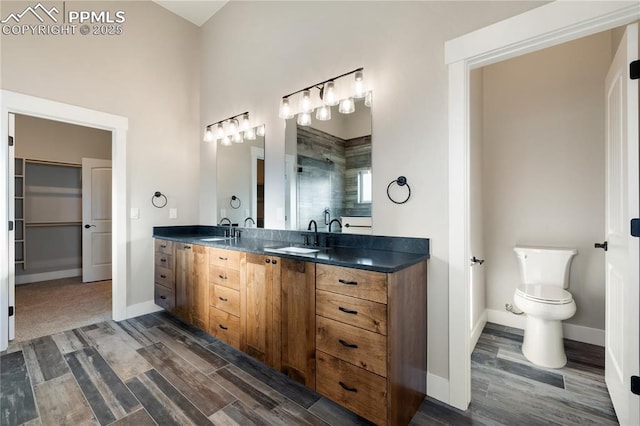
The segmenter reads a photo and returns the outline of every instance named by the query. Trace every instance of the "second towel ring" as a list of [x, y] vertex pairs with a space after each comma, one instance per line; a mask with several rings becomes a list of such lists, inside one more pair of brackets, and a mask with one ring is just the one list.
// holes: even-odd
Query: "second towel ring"
[[[398, 178], [390, 182], [387, 187], [387, 195], [388, 197], [393, 203], [398, 204], [403, 204], [407, 202], [410, 198], [411, 196], [411, 189], [409, 185], [405, 176], [399, 176]], [[393, 199], [390, 194], [390, 189], [393, 184], [396, 184], [401, 187], [406, 186], [408, 190], [408, 194], [406, 198], [402, 201], [398, 201]]]
[[[167, 197], [159, 191], [156, 191], [153, 195], [151, 201], [153, 206], [157, 208], [162, 208], [166, 206], [167, 204]], [[161, 200], [156, 203], [156, 198], [160, 199]]]
[[238, 209], [241, 205], [241, 201], [238, 196], [233, 195], [230, 200], [230, 206], [234, 209]]

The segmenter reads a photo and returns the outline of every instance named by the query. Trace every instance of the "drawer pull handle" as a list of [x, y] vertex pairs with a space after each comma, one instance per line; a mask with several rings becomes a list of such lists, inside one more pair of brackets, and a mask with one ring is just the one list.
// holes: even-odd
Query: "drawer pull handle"
[[164, 279], [168, 278], [167, 277], [166, 275], [162, 275], [161, 273], [160, 277]]
[[229, 259], [227, 257], [223, 257], [219, 256], [219, 259], [225, 261]]
[[159, 299], [161, 299], [165, 300], [166, 298], [167, 297], [163, 295], [159, 297], [161, 298]]
[[343, 279], [339, 279], [338, 281], [343, 284], [346, 285], [356, 285], [358, 284], [357, 281], [348, 281]]
[[228, 300], [227, 298], [219, 297], [220, 300], [224, 302], [227, 302]]
[[165, 248], [168, 246], [164, 245], [160, 245], [161, 248]]
[[357, 389], [356, 388], [352, 388], [348, 386], [341, 381], [340, 380], [339, 385], [345, 390], [351, 392], [357, 393]]
[[228, 327], [226, 327], [221, 324], [219, 324], [219, 327], [224, 330], [228, 330]]
[[338, 308], [338, 309], [343, 312], [349, 314], [357, 315], [358, 313], [357, 311], [351, 310], [341, 307]]
[[168, 261], [164, 258], [163, 258], [159, 260], [161, 261], [159, 262], [165, 263]]
[[354, 344], [352, 344], [348, 343], [341, 339], [339, 339], [339, 343], [346, 347], [351, 348], [358, 348], [358, 345]]
[[184, 249], [189, 250], [187, 249], [191, 249], [191, 246], [186, 246], [185, 244]]
[[226, 276], [219, 274], [219, 278], [225, 280], [227, 279], [227, 276]]

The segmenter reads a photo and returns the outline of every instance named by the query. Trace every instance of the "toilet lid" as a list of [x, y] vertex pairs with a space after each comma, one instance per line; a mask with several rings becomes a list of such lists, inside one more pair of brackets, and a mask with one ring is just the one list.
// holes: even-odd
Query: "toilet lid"
[[528, 285], [520, 286], [516, 291], [521, 296], [528, 299], [551, 304], [559, 304], [570, 303], [573, 295], [561, 287], [557, 286], [535, 284], [537, 285]]

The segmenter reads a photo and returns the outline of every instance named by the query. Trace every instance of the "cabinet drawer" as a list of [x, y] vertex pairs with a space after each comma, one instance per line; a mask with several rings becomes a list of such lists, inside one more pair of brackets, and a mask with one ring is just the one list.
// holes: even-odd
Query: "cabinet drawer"
[[240, 274], [239, 270], [231, 269], [223, 266], [215, 265], [210, 264], [209, 269], [209, 275], [211, 283], [231, 288], [239, 291], [240, 285]]
[[241, 252], [229, 250], [212, 248], [210, 251], [210, 264], [226, 267], [237, 270], [241, 269], [240, 268], [240, 264]]
[[174, 291], [163, 286], [155, 283], [154, 290], [154, 298], [155, 304], [165, 309], [165, 310], [172, 311], [175, 307], [175, 296]]
[[363, 417], [379, 425], [386, 425], [387, 409], [387, 386], [386, 379], [377, 375], [357, 367], [320, 351], [316, 351], [317, 364], [316, 385], [317, 392], [346, 407]]
[[239, 317], [232, 315], [218, 309], [211, 307], [209, 314], [209, 329], [211, 334], [217, 338], [237, 348], [240, 346], [240, 324]]
[[213, 284], [210, 287], [210, 305], [235, 316], [239, 316], [240, 314], [239, 291], [222, 286]]
[[316, 315], [316, 345], [317, 349], [382, 376], [386, 377], [386, 337], [382, 335], [338, 322]]
[[366, 300], [320, 290], [316, 290], [316, 313], [324, 317], [329, 318], [351, 325], [385, 335], [387, 334], [387, 306], [383, 304]]
[[377, 272], [333, 266], [322, 264], [318, 264], [316, 268], [316, 288], [319, 289], [385, 304], [387, 303], [387, 279], [386, 274]]
[[173, 289], [174, 285], [174, 270], [157, 266], [155, 268], [154, 277], [155, 283], [162, 285], [171, 289]]
[[174, 269], [173, 256], [171, 255], [160, 252], [156, 252], [155, 255], [155, 266], [173, 270]]
[[155, 252], [163, 253], [168, 254], [173, 254], [173, 242], [171, 241], [156, 239], [155, 242]]

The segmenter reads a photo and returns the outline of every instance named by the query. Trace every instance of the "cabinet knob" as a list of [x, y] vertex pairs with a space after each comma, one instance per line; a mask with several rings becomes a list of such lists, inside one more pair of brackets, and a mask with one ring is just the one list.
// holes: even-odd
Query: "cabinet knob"
[[271, 260], [269, 259], [265, 259], [265, 263], [269, 264], [270, 262], [271, 264]]
[[277, 260], [275, 258], [273, 261], [272, 259], [272, 264], [275, 264], [273, 265], [277, 264]]

